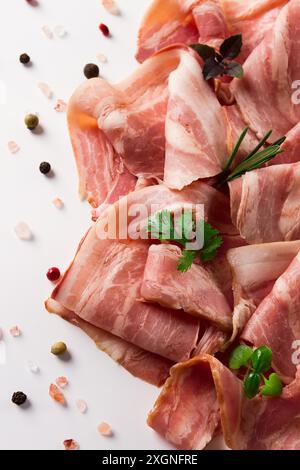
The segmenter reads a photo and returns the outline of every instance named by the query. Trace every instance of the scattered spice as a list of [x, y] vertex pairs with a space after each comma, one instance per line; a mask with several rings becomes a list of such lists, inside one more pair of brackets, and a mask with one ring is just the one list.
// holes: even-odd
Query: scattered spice
[[40, 172], [45, 175], [49, 173], [51, 170], [51, 166], [49, 162], [42, 162], [39, 167]]
[[26, 394], [20, 391], [16, 391], [18, 392], [13, 393], [11, 400], [13, 403], [19, 406], [23, 405], [26, 402], [27, 398]]
[[56, 380], [55, 379], [57, 385], [61, 388], [65, 388], [68, 384], [69, 383], [67, 378], [64, 376], [59, 376], [61, 377], [57, 377]]
[[66, 402], [63, 394], [55, 384], [50, 384], [49, 390], [49, 394], [52, 399], [57, 402], [61, 404], [61, 405], [65, 405]]
[[105, 422], [103, 422], [99, 424], [97, 428], [100, 434], [104, 436], [108, 437], [112, 436], [112, 432], [111, 428], [109, 424]]
[[25, 116], [25, 120], [24, 121], [26, 125], [29, 130], [34, 130], [39, 124], [39, 119], [37, 115], [33, 114], [29, 114]]
[[120, 11], [117, 4], [115, 0], [102, 0], [103, 7], [110, 13], [114, 15], [119, 15], [120, 13]]
[[39, 82], [38, 85], [39, 88], [46, 98], [51, 99], [53, 96], [53, 92], [48, 84], [43, 82]]
[[10, 334], [14, 337], [19, 337], [21, 335], [21, 331], [19, 327], [18, 326], [14, 326], [12, 327], [11, 327], [9, 331], [10, 331]]
[[49, 280], [53, 282], [57, 281], [60, 277], [60, 270], [56, 267], [52, 267], [47, 271], [46, 275], [48, 279]]
[[71, 439], [68, 439], [63, 441], [63, 444], [65, 448], [65, 450], [71, 451], [74, 450], [79, 450], [79, 445], [75, 440]]
[[20, 222], [15, 226], [14, 230], [16, 234], [19, 239], [24, 241], [28, 241], [32, 240], [33, 237], [32, 232], [29, 226], [24, 222]]
[[77, 408], [80, 413], [84, 414], [87, 410], [87, 405], [85, 401], [81, 399], [77, 399], [75, 403]]
[[8, 144], [8, 150], [13, 154], [17, 153], [20, 149], [19, 145], [14, 141], [9, 141]]
[[60, 99], [58, 99], [54, 108], [55, 111], [58, 112], [65, 112], [67, 108], [67, 104], [64, 100]]
[[59, 197], [55, 198], [52, 202], [55, 207], [60, 210], [64, 207], [64, 205], [63, 201], [59, 198], [57, 198]]
[[29, 55], [25, 53], [24, 53], [20, 55], [19, 59], [20, 63], [24, 64], [28, 64], [29, 63], [31, 59]]
[[48, 39], [52, 39], [53, 37], [53, 33], [52, 31], [48, 25], [44, 25], [42, 28], [42, 30]]
[[109, 37], [110, 36], [110, 32], [108, 27], [106, 27], [108, 26], [102, 23], [99, 24], [99, 29], [105, 37]]
[[100, 72], [99, 68], [96, 64], [90, 63], [88, 63], [84, 68], [84, 74], [87, 79], [91, 79], [92, 78], [98, 77]]
[[61, 341], [53, 344], [51, 348], [51, 353], [58, 356], [63, 354], [67, 351], [67, 347], [65, 343]]

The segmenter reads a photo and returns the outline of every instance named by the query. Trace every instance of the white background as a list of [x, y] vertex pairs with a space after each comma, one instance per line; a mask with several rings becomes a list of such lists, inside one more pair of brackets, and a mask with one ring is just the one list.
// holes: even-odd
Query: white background
[[[134, 56], [138, 25], [149, 0], [117, 0], [123, 15], [115, 17], [105, 12], [99, 0], [39, 0], [39, 7], [30, 7], [25, 0], [0, 1], [0, 79], [6, 89], [6, 100], [0, 104], [0, 195], [1, 219], [0, 230], [1, 290], [0, 325], [4, 332], [3, 342], [6, 353], [6, 363], [0, 366], [0, 449], [63, 449], [63, 439], [75, 438], [83, 449], [161, 449], [169, 447], [146, 424], [146, 416], [158, 394], [158, 389], [134, 378], [97, 349], [92, 341], [79, 330], [45, 311], [43, 303], [53, 288], [44, 274], [50, 266], [59, 266], [63, 271], [72, 259], [79, 241], [89, 226], [90, 210], [87, 204], [79, 201], [77, 193], [77, 175], [66, 126], [65, 115], [54, 112], [55, 98], [67, 100], [83, 79], [82, 68], [88, 62], [95, 62], [97, 54], [102, 52], [108, 56], [109, 62], [101, 67], [102, 76], [115, 83], [127, 76], [136, 66]], [[49, 385], [58, 375], [66, 375], [71, 383], [65, 390], [68, 406], [64, 408], [52, 401], [48, 394]], [[44, 131], [43, 135], [34, 135], [25, 128], [22, 120], [28, 111], [38, 112]], [[71, 354], [71, 360], [65, 363], [49, 353], [50, 345], [57, 340], [66, 341]], [[22, 242], [14, 234], [14, 226], [22, 219], [30, 225], [36, 238], [31, 242]], [[43, 25], [53, 26], [63, 24], [69, 33], [64, 39], [49, 39], [40, 31]], [[10, 402], [12, 392], [23, 390], [31, 400], [28, 409], [19, 408]], [[99, 435], [96, 428], [101, 421], [108, 421], [116, 434], [110, 440]], [[38, 172], [39, 163], [45, 160], [51, 162], [56, 175], [51, 180]], [[49, 83], [55, 94], [54, 100], [47, 100], [36, 86], [39, 81]], [[78, 397], [87, 401], [88, 411], [84, 416], [79, 413], [73, 403]], [[33, 66], [29, 68], [21, 65], [17, 59], [23, 51], [32, 56]], [[104, 38], [97, 28], [100, 21], [109, 24], [113, 38]], [[9, 140], [16, 140], [22, 149], [15, 155], [11, 155], [6, 147]], [[36, 361], [41, 369], [39, 375], [34, 375], [25, 368], [28, 360]], [[50, 202], [58, 195], [65, 201], [65, 209], [59, 212]], [[14, 338], [9, 334], [9, 327], [18, 324], [22, 331], [22, 337]]]

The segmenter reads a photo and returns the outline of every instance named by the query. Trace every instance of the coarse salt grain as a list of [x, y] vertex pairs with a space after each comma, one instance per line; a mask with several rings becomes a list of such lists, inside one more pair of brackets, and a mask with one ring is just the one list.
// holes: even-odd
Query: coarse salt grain
[[65, 450], [69, 450], [70, 451], [75, 450], [79, 450], [79, 445], [75, 440], [71, 439], [66, 439], [68, 440], [64, 440], [63, 443]]
[[55, 207], [60, 210], [61, 209], [64, 207], [64, 202], [59, 198], [55, 198], [52, 202]]
[[112, 436], [112, 432], [111, 428], [109, 424], [105, 422], [103, 422], [99, 424], [97, 428], [100, 434], [107, 437]]
[[55, 34], [57, 37], [62, 38], [66, 36], [67, 34], [67, 32], [64, 26], [62, 25], [56, 25], [53, 30]]
[[97, 54], [97, 58], [100, 63], [107, 63], [107, 56], [102, 53], [98, 53], [100, 54]]
[[8, 147], [9, 151], [13, 154], [17, 153], [20, 149], [19, 145], [14, 141], [9, 141], [8, 143]]
[[49, 86], [49, 85], [43, 82], [39, 82], [38, 85], [39, 88], [46, 98], [51, 99], [53, 96], [53, 92]]
[[19, 337], [21, 335], [21, 331], [19, 327], [17, 326], [18, 325], [11, 327], [9, 331], [10, 331], [10, 334], [14, 337]]
[[87, 404], [84, 400], [80, 399], [77, 399], [75, 403], [77, 408], [80, 413], [85, 413], [87, 410]]
[[27, 366], [29, 371], [35, 374], [37, 374], [39, 371], [39, 367], [35, 362], [30, 360], [30, 361], [27, 362]]
[[59, 376], [61, 377], [57, 377], [56, 380], [55, 379], [57, 385], [62, 388], [65, 388], [68, 384], [69, 383], [67, 377], [63, 376]]
[[60, 99], [58, 99], [54, 108], [56, 110], [54, 111], [61, 112], [65, 112], [67, 108], [67, 104], [64, 100]]
[[114, 15], [119, 15], [120, 13], [120, 11], [117, 4], [115, 0], [101, 0], [101, 2], [104, 8], [110, 13]]
[[14, 230], [17, 236], [20, 240], [27, 241], [31, 240], [33, 236], [30, 227], [24, 222], [20, 222], [15, 226]]
[[65, 405], [66, 402], [63, 394], [58, 388], [55, 384], [50, 384], [49, 389], [49, 394], [52, 399], [57, 402], [61, 404], [61, 405]]
[[53, 33], [52, 31], [48, 25], [44, 25], [42, 28], [42, 30], [48, 39], [52, 39], [53, 37]]

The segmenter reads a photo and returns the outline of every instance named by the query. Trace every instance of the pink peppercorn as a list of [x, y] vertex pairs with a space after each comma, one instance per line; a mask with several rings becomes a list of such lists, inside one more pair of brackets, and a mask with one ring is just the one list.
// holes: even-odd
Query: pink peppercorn
[[107, 37], [111, 34], [110, 33], [109, 29], [105, 24], [101, 23], [100, 22], [99, 29], [103, 34], [103, 35]]
[[61, 274], [59, 269], [57, 267], [53, 267], [48, 270], [46, 275], [48, 279], [49, 280], [53, 282], [57, 281], [60, 277]]

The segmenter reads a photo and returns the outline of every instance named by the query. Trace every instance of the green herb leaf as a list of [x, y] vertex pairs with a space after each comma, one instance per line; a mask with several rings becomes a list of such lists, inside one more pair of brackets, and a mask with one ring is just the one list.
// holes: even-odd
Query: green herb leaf
[[268, 371], [271, 367], [272, 359], [272, 350], [266, 346], [261, 346], [254, 351], [251, 359], [254, 371], [260, 374], [261, 374]]
[[215, 58], [216, 54], [216, 52], [214, 48], [204, 44], [191, 44], [190, 47], [194, 49], [201, 57], [204, 61], [210, 58]]
[[233, 59], [235, 58], [240, 54], [243, 43], [241, 34], [239, 34], [230, 37], [226, 39], [225, 40], [220, 47], [220, 52], [223, 57], [224, 58], [229, 59]]
[[197, 252], [195, 251], [187, 250], [183, 250], [182, 252], [182, 256], [179, 258], [178, 263], [177, 270], [181, 271], [183, 273], [188, 271], [192, 266], [193, 262], [197, 256]]
[[247, 367], [249, 363], [251, 357], [253, 353], [253, 349], [248, 346], [244, 345], [240, 345], [232, 351], [229, 361], [229, 367], [230, 369], [234, 369], [236, 370], [243, 366]]
[[258, 373], [254, 372], [250, 372], [246, 378], [244, 382], [244, 389], [246, 396], [250, 399], [254, 398], [257, 394], [259, 390], [260, 382], [260, 376]]
[[222, 63], [217, 62], [215, 58], [210, 58], [205, 61], [205, 64], [203, 70], [203, 75], [206, 81], [212, 78], [216, 78], [216, 77], [224, 74], [225, 73], [225, 69]]
[[148, 233], [151, 233], [152, 238], [163, 240], [169, 240], [173, 238], [174, 234], [174, 227], [172, 213], [168, 210], [163, 210], [148, 218]]
[[211, 261], [216, 255], [218, 250], [223, 242], [222, 238], [219, 233], [219, 231], [215, 229], [208, 223], [204, 221], [204, 245], [200, 253], [200, 257], [203, 262]]
[[234, 62], [226, 63], [225, 66], [225, 71], [224, 73], [225, 75], [237, 78], [242, 78], [244, 74], [244, 71], [242, 66], [240, 63], [233, 61]]
[[262, 395], [267, 396], [273, 396], [273, 397], [281, 395], [283, 387], [283, 385], [279, 377], [276, 373], [272, 373], [269, 377], [268, 379], [264, 378], [265, 385], [262, 387], [261, 391]]

